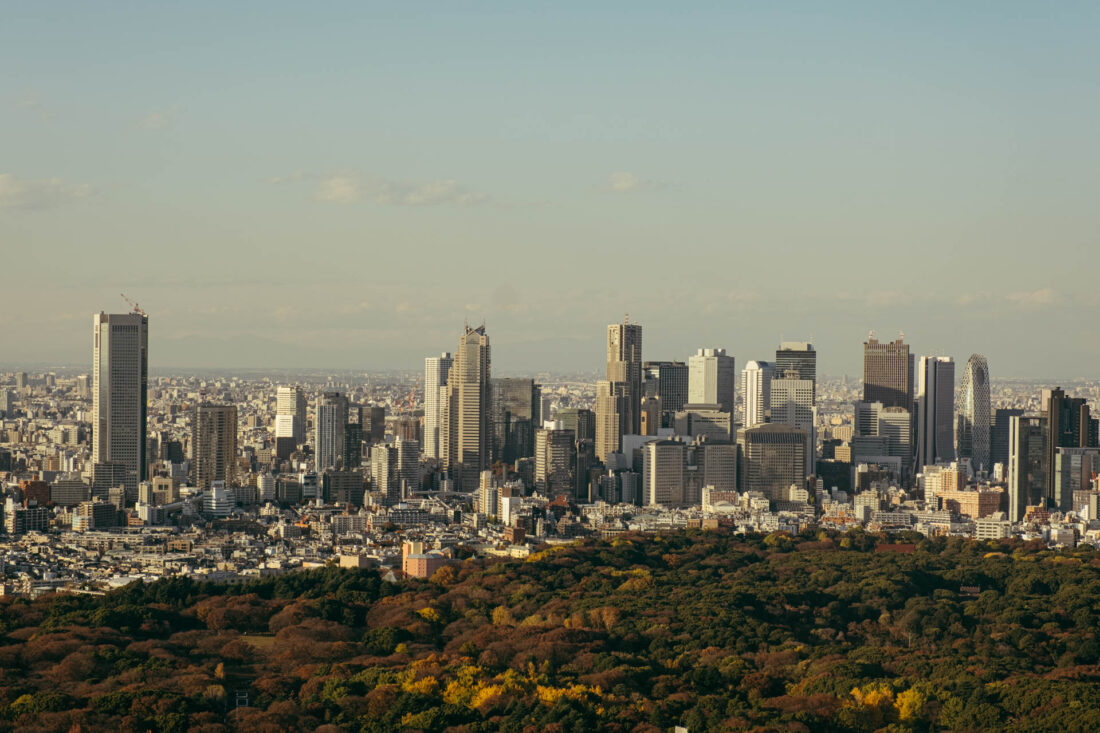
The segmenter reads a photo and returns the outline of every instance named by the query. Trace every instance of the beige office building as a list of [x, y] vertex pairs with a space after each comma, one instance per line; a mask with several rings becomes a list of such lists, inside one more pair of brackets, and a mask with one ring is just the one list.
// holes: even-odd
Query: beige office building
[[193, 473], [195, 486], [202, 489], [209, 489], [213, 481], [224, 481], [225, 485], [231, 487], [236, 485], [237, 426], [237, 407], [229, 405], [216, 405], [204, 404], [194, 408], [192, 419]]
[[471, 491], [479, 486], [481, 472], [490, 467], [491, 434], [489, 421], [491, 392], [490, 387], [491, 357], [489, 338], [483, 325], [477, 328], [467, 326], [454, 355], [447, 381], [445, 403], [443, 407], [441, 452], [445, 444], [444, 466], [462, 491]]

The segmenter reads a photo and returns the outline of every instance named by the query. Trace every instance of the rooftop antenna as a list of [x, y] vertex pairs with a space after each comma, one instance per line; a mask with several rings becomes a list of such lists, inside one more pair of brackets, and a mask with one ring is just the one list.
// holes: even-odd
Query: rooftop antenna
[[629, 325], [630, 322], [629, 318], [629, 314], [627, 311], [624, 316], [624, 325]]

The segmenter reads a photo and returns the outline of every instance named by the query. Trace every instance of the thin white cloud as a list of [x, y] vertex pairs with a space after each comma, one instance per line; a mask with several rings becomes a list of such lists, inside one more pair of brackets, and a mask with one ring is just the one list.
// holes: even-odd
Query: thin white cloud
[[467, 190], [454, 179], [443, 179], [420, 183], [412, 183], [392, 181], [378, 181], [372, 193], [372, 198], [376, 203], [406, 206], [425, 206], [445, 204], [468, 205], [482, 203], [487, 198], [484, 194]]
[[1010, 293], [1005, 296], [1008, 301], [1024, 308], [1040, 308], [1055, 305], [1061, 301], [1058, 293], [1051, 288], [1047, 287], [1031, 291], [1021, 291]]
[[642, 178], [634, 173], [623, 171], [618, 171], [610, 174], [606, 186], [607, 189], [613, 192], [633, 192], [647, 190], [654, 190], [660, 188], [662, 185], [655, 181]]
[[979, 303], [984, 304], [989, 300], [989, 293], [985, 292], [967, 292], [956, 296], [955, 301], [956, 305], [962, 307], [974, 305]]
[[138, 120], [137, 123], [138, 127], [150, 130], [159, 130], [171, 127], [174, 123], [178, 116], [179, 108], [176, 104], [166, 109], [153, 111]]
[[314, 194], [316, 200], [321, 201], [346, 204], [360, 201], [362, 197], [361, 187], [354, 177], [338, 175], [323, 179]]
[[454, 179], [439, 179], [422, 182], [415, 182], [365, 177], [356, 173], [343, 173], [326, 176], [314, 176], [299, 171], [288, 175], [269, 178], [268, 183], [277, 184], [310, 181], [316, 182], [313, 198], [318, 201], [343, 204], [352, 204], [367, 201], [380, 205], [403, 206], [421, 206], [452, 205], [465, 206], [478, 204], [488, 200], [485, 194], [470, 190]]
[[31, 210], [48, 208], [85, 198], [94, 194], [94, 188], [87, 184], [71, 184], [59, 178], [43, 179], [30, 179], [18, 178], [11, 174], [0, 174], [0, 208]]

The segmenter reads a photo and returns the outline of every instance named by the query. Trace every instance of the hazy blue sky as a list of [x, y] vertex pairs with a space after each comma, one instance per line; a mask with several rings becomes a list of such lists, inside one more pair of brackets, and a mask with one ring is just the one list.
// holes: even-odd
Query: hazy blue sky
[[697, 345], [725, 346], [739, 361], [769, 357], [780, 338], [816, 340], [822, 373], [859, 373], [862, 341], [871, 328], [883, 339], [903, 331], [918, 353], [987, 354], [995, 376], [1097, 376], [1100, 230], [1100, 3], [977, 3], [602, 3], [104, 3], [0, 2], [0, 362], [90, 362], [92, 312], [123, 310], [122, 290], [149, 311], [153, 366], [416, 367], [426, 355], [454, 348], [464, 319], [488, 322], [496, 371], [600, 368], [606, 324], [628, 313], [645, 327], [645, 358], [686, 358]]

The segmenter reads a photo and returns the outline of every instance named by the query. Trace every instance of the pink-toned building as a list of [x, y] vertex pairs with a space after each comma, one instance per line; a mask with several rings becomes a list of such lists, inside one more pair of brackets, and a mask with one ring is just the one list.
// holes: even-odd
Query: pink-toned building
[[1000, 510], [1003, 496], [1002, 490], [995, 489], [980, 488], [976, 490], [946, 490], [938, 492], [937, 496], [942, 500], [944, 508], [975, 519], [987, 517]]
[[430, 578], [437, 570], [450, 562], [452, 558], [449, 551], [427, 550], [423, 542], [405, 542], [402, 546], [402, 569], [405, 576], [415, 578]]

